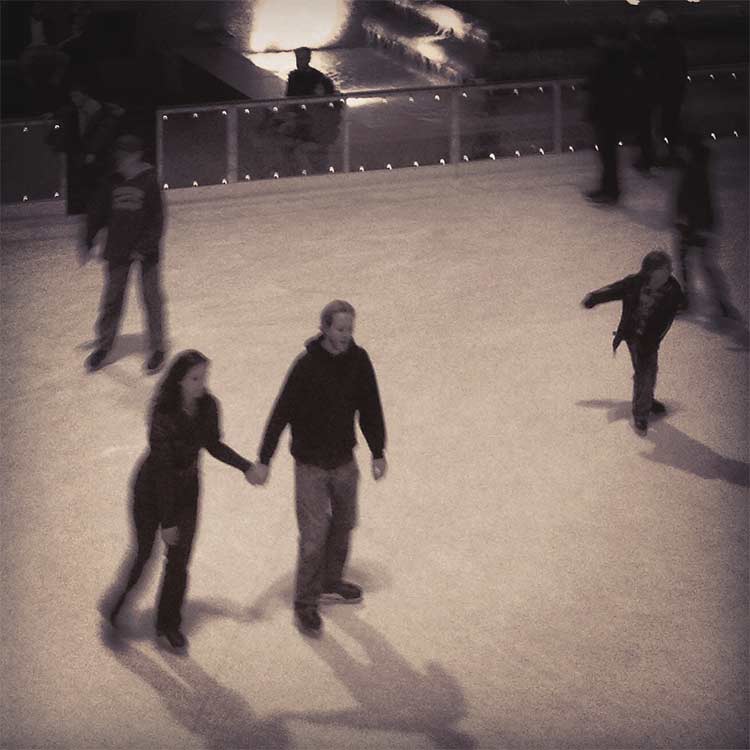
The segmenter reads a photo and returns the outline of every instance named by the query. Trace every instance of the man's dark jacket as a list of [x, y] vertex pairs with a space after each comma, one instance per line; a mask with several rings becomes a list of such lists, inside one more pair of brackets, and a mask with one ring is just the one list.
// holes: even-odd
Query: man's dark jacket
[[658, 348], [661, 341], [671, 326], [683, 299], [682, 289], [678, 281], [671, 275], [667, 281], [664, 293], [647, 319], [643, 333], [639, 336], [636, 332], [638, 307], [641, 291], [648, 278], [644, 273], [638, 273], [626, 277], [614, 283], [591, 292], [584, 301], [585, 307], [590, 308], [602, 303], [622, 299], [622, 312], [618, 328], [614, 335], [613, 346], [614, 351], [623, 340], [635, 342], [642, 350], [653, 350]]
[[366, 351], [352, 341], [346, 351], [334, 356], [322, 347], [323, 336], [306, 342], [306, 350], [293, 364], [268, 421], [259, 454], [261, 464], [268, 465], [276, 449], [281, 433], [288, 423], [292, 432], [291, 453], [299, 462], [329, 469], [351, 462], [356, 441], [354, 430], [354, 414], [359, 412], [359, 423], [374, 459], [382, 458], [386, 435], [381, 403], [373, 366]]

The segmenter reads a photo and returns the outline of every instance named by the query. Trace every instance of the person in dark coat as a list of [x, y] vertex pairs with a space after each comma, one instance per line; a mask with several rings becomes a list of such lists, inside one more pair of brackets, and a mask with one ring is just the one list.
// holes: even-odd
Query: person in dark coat
[[374, 370], [367, 352], [353, 341], [354, 308], [347, 302], [335, 299], [321, 311], [320, 336], [306, 342], [306, 350], [294, 363], [273, 408], [265, 429], [258, 462], [250, 473], [249, 481], [261, 485], [267, 481], [270, 463], [283, 430], [289, 424], [292, 432], [291, 452], [295, 460], [295, 489], [299, 542], [294, 606], [297, 624], [303, 633], [317, 635], [320, 631], [319, 601], [354, 603], [362, 600], [361, 587], [341, 579], [349, 551], [351, 533], [357, 519], [357, 491], [359, 472], [353, 452], [355, 446], [354, 417], [358, 412], [360, 426], [372, 454], [372, 473], [375, 480], [382, 479], [387, 469], [384, 453], [386, 434], [381, 403]]
[[199, 351], [187, 350], [177, 355], [154, 397], [149, 424], [149, 452], [137, 468], [133, 489], [133, 519], [137, 544], [136, 553], [123, 590], [109, 613], [109, 622], [117, 628], [119, 614], [130, 591], [135, 587], [151, 554], [158, 529], [167, 546], [166, 561], [157, 607], [156, 631], [173, 649], [184, 649], [188, 642], [181, 630], [181, 610], [188, 583], [188, 567], [198, 519], [199, 501], [199, 453], [203, 447], [216, 459], [247, 474], [253, 464], [222, 442], [219, 401], [206, 389], [209, 360]]
[[103, 257], [107, 264], [106, 282], [97, 323], [97, 340], [95, 349], [87, 359], [85, 365], [90, 373], [102, 368], [114, 342], [119, 325], [130, 268], [135, 261], [140, 263], [142, 295], [147, 314], [149, 334], [150, 356], [146, 364], [147, 373], [154, 374], [164, 363], [165, 349], [163, 329], [163, 298], [160, 279], [160, 244], [164, 229], [164, 215], [162, 198], [153, 166], [143, 161], [143, 147], [140, 139], [132, 135], [122, 135], [115, 143], [116, 170], [100, 187], [90, 205], [82, 261], [86, 261], [91, 253], [96, 235], [103, 227], [108, 229]]
[[[647, 14], [644, 31], [639, 35], [635, 57], [635, 77], [638, 83], [635, 107], [637, 114], [637, 141], [641, 152], [633, 166], [646, 175], [653, 166], [679, 166], [681, 162], [679, 147], [681, 143], [680, 116], [686, 88], [687, 58], [683, 43], [672, 21], [662, 9], [654, 9]], [[658, 122], [659, 132], [667, 141], [668, 157], [663, 161], [659, 156], [653, 140], [654, 127]]]
[[656, 250], [649, 253], [645, 256], [639, 273], [630, 275], [614, 283], [591, 292], [582, 301], [583, 306], [588, 309], [605, 302], [622, 299], [622, 313], [618, 327], [614, 335], [613, 348], [615, 352], [622, 341], [626, 342], [630, 353], [634, 371], [632, 405], [632, 411], [636, 430], [643, 435], [647, 433], [649, 414], [661, 414], [665, 412], [665, 405], [654, 398], [654, 392], [658, 367], [658, 354], [660, 343], [668, 331], [683, 300], [682, 290], [677, 280], [671, 275], [672, 267], [671, 258], [666, 252]]
[[85, 213], [94, 191], [111, 166], [112, 147], [117, 137], [124, 109], [115, 104], [100, 102], [89, 93], [87, 85], [76, 81], [70, 88], [68, 101], [54, 116], [61, 128], [52, 131], [49, 142], [54, 149], [65, 153], [67, 160], [67, 213], [72, 216]]
[[684, 310], [689, 311], [694, 285], [690, 268], [691, 256], [698, 262], [713, 292], [713, 299], [718, 306], [722, 317], [741, 321], [741, 313], [731, 304], [728, 284], [714, 257], [712, 245], [716, 219], [710, 169], [711, 151], [699, 134], [691, 133], [686, 138], [685, 146], [687, 158], [677, 185], [675, 205], [675, 221], [685, 294]]
[[615, 204], [619, 200], [620, 190], [618, 171], [618, 142], [623, 123], [625, 100], [628, 86], [624, 45], [612, 36], [599, 35], [595, 39], [597, 59], [589, 75], [587, 85], [589, 97], [588, 116], [593, 125], [601, 168], [600, 187], [586, 194], [587, 198], [593, 202], [603, 204]]
[[[280, 134], [294, 139], [293, 155], [300, 163], [305, 173], [325, 171], [329, 148], [338, 138], [343, 106], [341, 102], [309, 103], [286, 112], [284, 116], [285, 121], [280, 130]], [[295, 50], [297, 68], [288, 75], [286, 97], [314, 97], [331, 96], [337, 93], [333, 81], [319, 70], [310, 66], [311, 52], [306, 46]]]

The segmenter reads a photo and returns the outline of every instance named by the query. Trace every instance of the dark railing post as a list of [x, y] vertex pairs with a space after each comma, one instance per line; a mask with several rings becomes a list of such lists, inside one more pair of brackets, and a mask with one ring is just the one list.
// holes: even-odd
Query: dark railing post
[[164, 151], [163, 124], [165, 115], [163, 115], [161, 111], [157, 110], [156, 117], [156, 152], [155, 154], [157, 173], [158, 184], [161, 189], [164, 184]]
[[342, 170], [345, 174], [351, 171], [351, 155], [350, 132], [350, 126], [349, 107], [345, 98], [342, 98], [342, 123], [343, 127], [342, 140]]
[[237, 107], [230, 107], [225, 110], [227, 114], [226, 132], [227, 170], [226, 179], [228, 183], [233, 183], [238, 181], [238, 154], [239, 150], [238, 133], [238, 114]]
[[460, 120], [460, 94], [457, 88], [451, 92], [450, 111], [450, 152], [449, 156], [451, 164], [459, 164], [461, 161], [461, 143]]
[[554, 152], [559, 155], [562, 151], [562, 107], [561, 84], [556, 82], [553, 86], [553, 136]]

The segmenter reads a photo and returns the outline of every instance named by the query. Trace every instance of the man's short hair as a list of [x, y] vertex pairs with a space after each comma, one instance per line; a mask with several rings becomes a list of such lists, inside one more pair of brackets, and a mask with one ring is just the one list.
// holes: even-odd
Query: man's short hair
[[301, 47], [295, 48], [294, 52], [296, 56], [304, 55], [308, 58], [312, 57], [311, 56], [311, 48], [303, 46]]
[[655, 250], [648, 253], [643, 259], [641, 269], [642, 273], [650, 273], [661, 268], [667, 268], [672, 269], [672, 260], [667, 252], [660, 250]]
[[350, 314], [353, 318], [356, 315], [354, 307], [348, 302], [341, 300], [333, 300], [326, 305], [321, 312], [320, 317], [320, 323], [321, 329], [329, 328], [333, 321], [333, 316], [338, 313], [345, 313]]

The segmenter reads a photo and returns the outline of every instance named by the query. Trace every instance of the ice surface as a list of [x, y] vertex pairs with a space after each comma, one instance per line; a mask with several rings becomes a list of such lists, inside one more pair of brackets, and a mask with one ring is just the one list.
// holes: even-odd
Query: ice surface
[[[668, 208], [673, 176], [666, 171], [647, 181], [626, 170], [623, 207], [603, 210], [581, 199], [597, 171], [592, 153], [408, 172], [311, 178], [171, 194], [163, 271], [172, 352], [197, 347], [211, 357], [210, 386], [222, 404], [224, 437], [236, 449], [254, 458], [266, 418], [288, 366], [314, 331], [320, 307], [337, 296], [351, 300], [358, 312], [355, 335], [376, 364], [388, 429], [389, 475], [373, 483], [362, 439], [361, 523], [355, 534], [348, 575], [366, 588], [363, 606], [326, 610], [323, 639], [309, 642], [293, 628], [290, 601], [296, 546], [291, 462], [284, 433], [266, 488], [251, 488], [239, 473], [206, 457], [203, 463], [202, 513], [184, 614], [191, 655], [183, 659], [159, 651], [152, 639], [153, 606], [161, 560], [124, 617], [126, 637], [119, 651], [107, 646], [98, 609], [130, 548], [128, 481], [145, 445], [146, 409], [156, 383], [141, 372], [147, 354], [135, 284], [111, 365], [93, 376], [83, 373], [102, 283], [101, 265], [76, 266], [76, 222], [52, 215], [4, 214], [2, 255], [2, 747], [172, 748], [689, 747], [738, 747], [747, 741], [748, 669], [748, 351], [742, 327], [713, 327], [707, 298], [700, 315], [678, 320], [663, 345], [657, 391], [670, 413], [639, 438], [629, 424], [630, 364], [624, 347], [613, 360], [610, 344], [620, 305], [585, 310], [578, 304], [586, 292], [635, 270], [646, 250], [672, 247]], [[736, 304], [748, 313], [747, 142], [719, 143], [717, 170], [722, 223], [718, 253]]]

